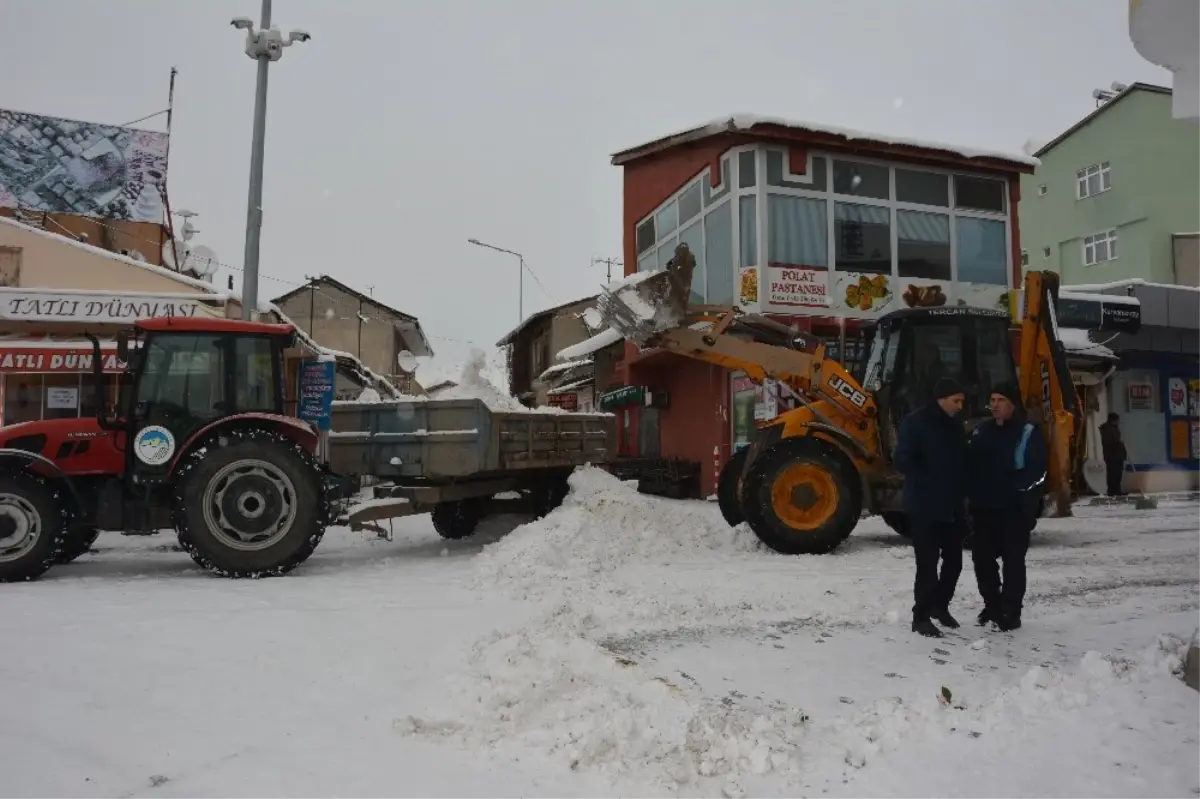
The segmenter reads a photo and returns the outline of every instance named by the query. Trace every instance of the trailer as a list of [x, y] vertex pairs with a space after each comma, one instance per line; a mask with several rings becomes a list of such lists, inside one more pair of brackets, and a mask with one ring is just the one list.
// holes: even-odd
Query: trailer
[[355, 529], [387, 534], [378, 521], [429, 512], [436, 532], [449, 540], [469, 537], [486, 515], [507, 512], [526, 512], [541, 516], [559, 505], [567, 493], [567, 477], [577, 465], [611, 463], [616, 453], [616, 427], [613, 415], [494, 410], [481, 399], [418, 399], [381, 402], [335, 402], [326, 447], [327, 468], [336, 475], [368, 475], [384, 482], [372, 487], [373, 499], [348, 506], [337, 515], [338, 521]]

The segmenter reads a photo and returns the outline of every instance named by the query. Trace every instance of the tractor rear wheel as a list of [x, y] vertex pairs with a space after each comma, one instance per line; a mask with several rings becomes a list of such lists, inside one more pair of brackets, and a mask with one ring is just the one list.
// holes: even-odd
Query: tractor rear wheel
[[741, 498], [742, 478], [749, 447], [744, 447], [733, 454], [723, 467], [718, 479], [717, 492], [718, 505], [723, 517], [731, 527], [735, 527], [745, 521]]
[[94, 528], [85, 528], [69, 531], [64, 541], [63, 546], [56, 559], [56, 564], [64, 565], [72, 562], [81, 556], [89, 552], [99, 535], [99, 530]]
[[761, 451], [750, 466], [743, 481], [742, 506], [750, 527], [767, 546], [783, 554], [822, 554], [832, 551], [852, 532], [860, 517], [862, 505], [862, 489], [857, 473], [847, 457], [827, 442], [807, 437], [787, 438]]
[[175, 493], [176, 526], [180, 544], [200, 566], [219, 575], [234, 578], [274, 576], [288, 573], [311, 555], [325, 533], [322, 482], [314, 459], [301, 445], [277, 433], [265, 430], [239, 430], [223, 432], [224, 447], [214, 442], [190, 457], [177, 475]]
[[34, 580], [56, 563], [65, 541], [67, 530], [67, 517], [53, 489], [42, 478], [26, 473], [11, 473], [0, 476], [0, 583]]

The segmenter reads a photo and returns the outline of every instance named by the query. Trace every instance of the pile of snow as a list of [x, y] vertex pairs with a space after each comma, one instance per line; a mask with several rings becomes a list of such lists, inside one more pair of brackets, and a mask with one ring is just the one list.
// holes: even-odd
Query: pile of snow
[[[1183, 700], [1193, 694], [1175, 678], [1187, 644], [1167, 635], [1136, 657], [1127, 659], [1089, 651], [1075, 667], [1038, 666], [1011, 685], [980, 696], [956, 696], [952, 690], [915, 687], [905, 696], [880, 700], [851, 715], [817, 718], [802, 710], [745, 698], [733, 704], [712, 700], [686, 681], [654, 674], [652, 670], [588, 641], [559, 617], [552, 617], [544, 629], [493, 635], [474, 647], [469, 662], [472, 679], [456, 683], [460, 718], [435, 720], [410, 716], [396, 725], [402, 734], [451, 739], [469, 746], [530, 747], [545, 752], [571, 770], [596, 769], [610, 778], [637, 777], [672, 791], [733, 796], [746, 792], [741, 781], [772, 773], [794, 786], [819, 780], [839, 786], [877, 758], [931, 745], [934, 749], [985, 735], [994, 751], [999, 739], [1017, 745], [1045, 723], [1091, 726], [1093, 717], [1103, 719], [1110, 735], [1129, 723], [1124, 713], [1150, 694]], [[1088, 713], [1093, 706], [1112, 707], [1112, 713]]]
[[729, 554], [760, 551], [762, 544], [744, 525], [733, 529], [705, 503], [672, 501], [638, 493], [632, 484], [622, 482], [604, 470], [591, 466], [578, 469], [569, 477], [569, 493], [560, 507], [541, 519], [522, 526], [502, 540], [486, 548], [475, 560], [480, 587], [501, 586], [536, 593], [560, 587], [563, 582], [579, 587], [581, 582], [612, 573], [632, 564], [677, 561], [695, 557], [712, 558]]
[[481, 349], [473, 348], [463, 366], [457, 385], [446, 388], [437, 395], [439, 399], [480, 399], [491, 409], [497, 411], [530, 411], [526, 407], [488, 379], [487, 374], [489, 368], [487, 354]]

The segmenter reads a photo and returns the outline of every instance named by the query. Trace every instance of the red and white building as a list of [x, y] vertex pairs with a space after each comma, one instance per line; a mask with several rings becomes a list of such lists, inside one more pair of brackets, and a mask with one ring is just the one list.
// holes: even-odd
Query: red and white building
[[[617, 153], [611, 162], [623, 168], [623, 238], [626, 273], [663, 267], [679, 242], [686, 242], [697, 258], [692, 303], [736, 304], [838, 343], [845, 334], [846, 352], [838, 356], [852, 366], [862, 355], [860, 331], [881, 315], [898, 308], [952, 304], [1007, 308], [1007, 292], [1020, 282], [1019, 175], [1033, 171], [1038, 161], [1026, 156], [966, 149], [944, 144], [889, 138], [821, 125], [735, 115]], [[607, 386], [597, 386], [599, 406], [618, 414], [622, 455], [684, 459], [701, 463], [701, 493], [709, 493], [719, 468], [734, 448], [747, 443], [754, 420], [775, 414], [777, 398], [747, 383], [740, 374], [657, 350], [640, 351], [629, 342]]]

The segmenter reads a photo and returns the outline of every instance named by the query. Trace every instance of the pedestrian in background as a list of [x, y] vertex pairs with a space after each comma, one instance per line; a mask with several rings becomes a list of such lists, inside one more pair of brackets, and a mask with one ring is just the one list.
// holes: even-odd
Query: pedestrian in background
[[942, 637], [943, 633], [933, 624], [932, 619], [951, 629], [960, 626], [948, 610], [962, 569], [962, 552], [965, 529], [965, 504], [968, 470], [968, 447], [964, 429], [958, 417], [965, 403], [965, 391], [955, 380], [944, 376], [933, 385], [933, 402], [910, 413], [901, 423], [894, 458], [895, 465], [904, 476], [903, 509], [907, 517], [916, 560], [912, 630], [926, 637]]
[[1102, 455], [1106, 468], [1107, 495], [1111, 497], [1121, 496], [1124, 470], [1127, 454], [1119, 426], [1119, 415], [1115, 413], [1109, 413], [1106, 422], [1099, 427], [1101, 437]]
[[[972, 558], [979, 592], [985, 603], [978, 617], [980, 626], [993, 621], [1003, 632], [1019, 628], [1026, 585], [1026, 554], [1044, 495], [1046, 472], [1046, 451], [1040, 430], [1026, 420], [1016, 386], [1004, 385], [992, 389], [989, 402], [992, 419], [977, 426], [970, 439], [970, 474], [969, 503], [973, 523]], [[1002, 580], [998, 560], [1003, 562]]]

